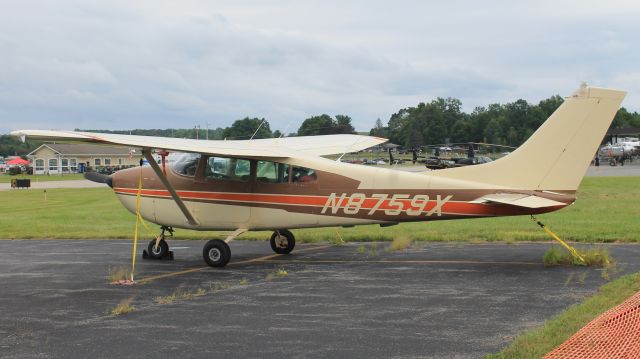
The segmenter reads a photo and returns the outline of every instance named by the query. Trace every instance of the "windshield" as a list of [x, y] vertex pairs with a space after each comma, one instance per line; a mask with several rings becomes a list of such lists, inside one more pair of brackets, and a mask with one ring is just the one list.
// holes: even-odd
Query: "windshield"
[[178, 159], [173, 165], [173, 169], [176, 173], [187, 176], [195, 176], [195, 175], [200, 157], [200, 154], [192, 153], [186, 153]]

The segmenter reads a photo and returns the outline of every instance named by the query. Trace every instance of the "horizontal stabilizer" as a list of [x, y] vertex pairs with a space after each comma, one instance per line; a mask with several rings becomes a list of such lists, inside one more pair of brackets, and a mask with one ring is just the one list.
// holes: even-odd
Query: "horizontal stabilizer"
[[529, 208], [539, 208], [561, 206], [565, 206], [567, 203], [560, 202], [545, 198], [532, 195], [513, 193], [497, 193], [483, 196], [471, 202], [474, 203], [497, 203]]

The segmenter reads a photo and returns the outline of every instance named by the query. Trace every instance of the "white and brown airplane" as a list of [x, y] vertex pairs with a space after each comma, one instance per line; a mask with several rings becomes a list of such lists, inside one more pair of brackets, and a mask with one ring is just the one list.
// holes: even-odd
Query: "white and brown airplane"
[[[524, 144], [507, 156], [485, 164], [418, 173], [349, 164], [327, 159], [320, 156], [358, 151], [385, 142], [382, 138], [354, 135], [337, 135], [232, 141], [211, 141], [93, 133], [38, 130], [15, 130], [11, 135], [43, 140], [98, 143], [139, 148], [151, 165], [119, 171], [105, 179], [126, 208], [135, 214], [137, 193], [141, 196], [139, 212], [144, 219], [162, 226], [162, 235], [148, 244], [151, 257], [161, 258], [170, 250], [164, 238], [165, 229], [182, 228], [197, 230], [233, 230], [225, 240], [215, 239], [205, 244], [203, 251], [204, 260], [211, 266], [220, 267], [227, 265], [231, 255], [228, 243], [242, 233], [252, 230], [274, 230], [270, 244], [275, 253], [288, 254], [295, 248], [295, 238], [288, 229], [316, 227], [376, 224], [386, 226], [404, 222], [461, 219], [546, 213], [566, 207], [575, 201], [575, 193], [594, 155], [626, 93], [621, 91], [583, 86], [562, 104]], [[152, 151], [186, 152], [179, 160], [163, 169], [153, 159]]]

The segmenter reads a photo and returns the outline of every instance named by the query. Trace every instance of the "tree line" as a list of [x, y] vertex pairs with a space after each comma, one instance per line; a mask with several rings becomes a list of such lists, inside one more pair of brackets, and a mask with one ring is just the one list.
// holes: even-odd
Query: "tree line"
[[[562, 103], [564, 99], [557, 94], [534, 105], [522, 99], [506, 104], [491, 104], [485, 107], [477, 107], [470, 113], [463, 112], [461, 100], [453, 98], [438, 98], [428, 103], [421, 102], [417, 106], [404, 108], [393, 114], [385, 126], [381, 120], [377, 119], [373, 128], [369, 131], [369, 135], [387, 138], [392, 142], [408, 148], [417, 148], [424, 145], [448, 143], [483, 142], [519, 147]], [[206, 129], [197, 127], [189, 128], [121, 130], [117, 131], [107, 130], [75, 129], [79, 131], [181, 138], [220, 140], [233, 140], [281, 137], [285, 135], [279, 130], [272, 131], [269, 122], [264, 118], [245, 118], [234, 121], [229, 127]], [[305, 136], [355, 133], [351, 117], [344, 115], [331, 116], [324, 114], [305, 119], [296, 131], [285, 136]], [[30, 141], [24, 143], [8, 135], [1, 135], [0, 140], [0, 156], [20, 155], [25, 156], [43, 143], [38, 141]], [[631, 127], [640, 127], [640, 113], [630, 112], [624, 108], [619, 109], [611, 126], [612, 128]]]
[[[485, 107], [477, 107], [470, 113], [466, 113], [461, 110], [462, 105], [459, 99], [452, 98], [438, 98], [428, 103], [420, 103], [416, 106], [402, 109], [392, 115], [385, 127], [379, 118], [369, 135], [387, 138], [392, 142], [408, 148], [416, 148], [424, 145], [450, 143], [480, 142], [517, 147], [530, 137], [533, 133], [564, 101], [558, 94], [534, 104], [530, 104], [526, 101], [521, 99], [511, 103], [503, 104], [492, 104]], [[631, 113], [623, 107], [619, 109], [610, 128], [633, 127], [640, 127], [640, 114], [636, 112]]]

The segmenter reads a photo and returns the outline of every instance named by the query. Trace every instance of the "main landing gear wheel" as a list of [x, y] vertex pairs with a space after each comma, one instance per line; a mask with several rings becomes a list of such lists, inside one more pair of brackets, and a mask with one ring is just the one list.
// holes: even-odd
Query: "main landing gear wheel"
[[157, 247], [156, 244], [156, 240], [151, 240], [148, 245], [147, 251], [150, 258], [155, 259], [161, 259], [168, 255], [169, 251], [169, 247], [167, 243], [164, 239], [161, 239], [158, 243]]
[[294, 249], [295, 245], [295, 238], [293, 234], [289, 231], [285, 229], [280, 230], [276, 230], [272, 235], [270, 240], [270, 244], [273, 251], [278, 254], [288, 254]]
[[227, 243], [219, 239], [215, 239], [207, 242], [203, 249], [203, 256], [205, 261], [209, 266], [214, 267], [224, 267], [228, 263], [230, 259], [231, 253], [230, 249]]

